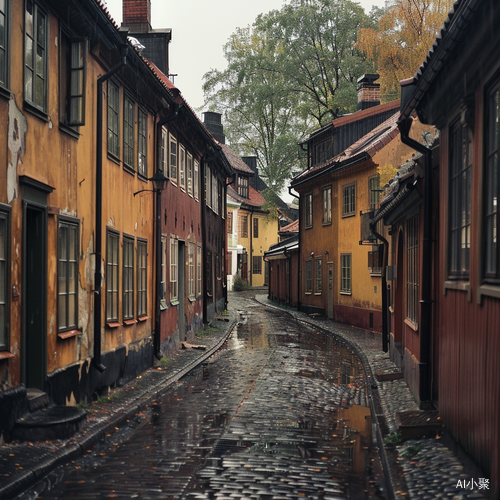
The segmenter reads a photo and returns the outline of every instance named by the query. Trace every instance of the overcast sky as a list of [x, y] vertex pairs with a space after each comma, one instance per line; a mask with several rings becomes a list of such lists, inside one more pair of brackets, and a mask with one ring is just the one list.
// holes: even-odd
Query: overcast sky
[[[212, 68], [222, 70], [227, 66], [223, 53], [223, 47], [238, 27], [245, 27], [252, 24], [258, 15], [283, 6], [283, 0], [151, 0], [152, 18], [153, 29], [172, 28], [172, 40], [169, 48], [170, 66], [170, 73], [178, 75], [172, 78], [190, 106], [200, 114], [203, 104], [202, 79], [204, 74]], [[120, 25], [122, 21], [122, 0], [107, 0], [107, 7], [114, 20]], [[368, 13], [372, 5], [383, 6], [386, 0], [359, 0], [359, 2]]]

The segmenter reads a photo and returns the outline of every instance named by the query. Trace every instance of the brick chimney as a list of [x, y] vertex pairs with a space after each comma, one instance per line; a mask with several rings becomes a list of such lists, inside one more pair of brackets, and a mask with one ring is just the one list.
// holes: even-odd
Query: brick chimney
[[374, 82], [379, 78], [379, 74], [363, 74], [357, 81], [357, 94], [358, 98], [357, 111], [367, 109], [374, 106], [380, 105], [380, 84]]
[[122, 25], [129, 27], [131, 32], [146, 33], [152, 30], [151, 23], [151, 0], [123, 0], [122, 13], [123, 18]]
[[203, 113], [204, 117], [204, 121], [203, 122], [206, 128], [214, 137], [220, 144], [225, 144], [225, 136], [223, 130], [223, 126], [221, 122], [221, 113], [207, 111]]

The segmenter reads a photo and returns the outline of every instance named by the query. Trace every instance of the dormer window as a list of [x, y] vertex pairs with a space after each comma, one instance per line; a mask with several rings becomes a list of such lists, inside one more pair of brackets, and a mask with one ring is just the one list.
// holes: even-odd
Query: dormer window
[[237, 185], [237, 190], [239, 195], [245, 198], [249, 198], [248, 183], [248, 178], [240, 175], [238, 176]]

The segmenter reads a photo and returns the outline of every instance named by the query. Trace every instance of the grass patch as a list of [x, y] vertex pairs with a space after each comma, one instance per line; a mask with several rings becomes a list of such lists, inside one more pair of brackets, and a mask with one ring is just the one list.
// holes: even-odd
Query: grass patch
[[174, 363], [172, 359], [166, 357], [162, 357], [160, 360], [160, 367], [165, 370], [168, 369], [172, 368], [172, 367]]
[[401, 444], [403, 442], [402, 435], [401, 433], [394, 433], [384, 438], [384, 441], [386, 444], [395, 445]]

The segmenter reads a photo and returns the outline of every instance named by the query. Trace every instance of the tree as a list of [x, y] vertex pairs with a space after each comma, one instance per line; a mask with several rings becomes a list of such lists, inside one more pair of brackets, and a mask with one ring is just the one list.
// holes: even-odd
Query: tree
[[320, 126], [346, 111], [354, 111], [356, 107], [356, 79], [372, 67], [355, 47], [358, 27], [371, 24], [359, 5], [349, 0], [291, 0], [290, 4], [257, 18], [252, 27], [237, 30], [223, 49], [229, 66], [223, 71], [213, 69], [205, 75], [203, 87], [208, 108], [223, 113], [226, 133], [231, 145], [239, 154], [256, 154], [260, 172], [272, 191], [279, 193], [292, 170], [301, 170], [303, 166], [299, 161], [297, 144], [305, 138], [312, 128]]
[[400, 81], [413, 76], [423, 62], [441, 27], [452, 4], [453, 0], [393, 0], [386, 8], [378, 11], [379, 20], [377, 28], [367, 26], [360, 29], [357, 46], [374, 65], [380, 76], [381, 89], [383, 100], [388, 101], [398, 97], [400, 90]]

